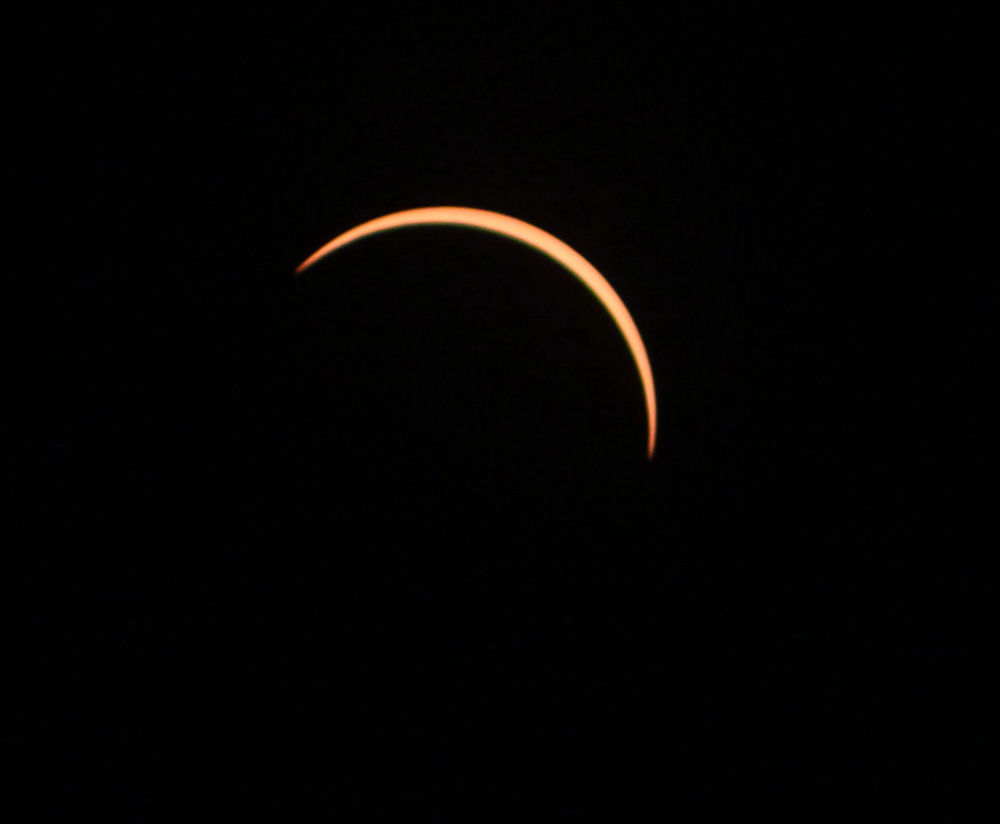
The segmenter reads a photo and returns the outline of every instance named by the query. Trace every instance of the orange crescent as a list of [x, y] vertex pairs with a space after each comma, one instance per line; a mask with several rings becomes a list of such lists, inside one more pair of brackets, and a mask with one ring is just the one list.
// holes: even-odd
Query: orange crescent
[[352, 242], [376, 233], [406, 226], [440, 224], [467, 226], [499, 234], [523, 243], [545, 254], [560, 264], [587, 286], [611, 315], [626, 341], [638, 370], [644, 392], [648, 421], [647, 455], [651, 460], [655, 448], [657, 411], [653, 377], [645, 346], [633, 319], [617, 293], [592, 264], [564, 242], [539, 228], [518, 219], [491, 211], [462, 207], [427, 207], [395, 212], [363, 223], [331, 240], [311, 255], [297, 267], [296, 273], [302, 272], [330, 253]]

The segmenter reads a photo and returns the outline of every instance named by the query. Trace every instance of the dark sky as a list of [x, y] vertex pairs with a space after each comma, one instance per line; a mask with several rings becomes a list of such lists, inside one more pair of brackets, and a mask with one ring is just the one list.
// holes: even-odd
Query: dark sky
[[[616, 19], [600, 13], [475, 14], [449, 20], [387, 13], [326, 20], [277, 12], [233, 19], [100, 16], [45, 20], [25, 30], [19, 102], [31, 201], [18, 319], [17, 397], [25, 399], [23, 513], [43, 550], [29, 587], [45, 709], [29, 738], [42, 742], [37, 800], [74, 812], [122, 807], [133, 820], [158, 820], [177, 808], [291, 819], [511, 821], [710, 819], [736, 811], [786, 810], [807, 818], [883, 787], [888, 807], [906, 795], [941, 817], [976, 799], [989, 758], [988, 733], [964, 696], [987, 669], [988, 604], [976, 596], [972, 488], [985, 416], [973, 402], [986, 315], [975, 289], [958, 286], [957, 192], [976, 178], [966, 115], [976, 77], [955, 69], [948, 32], [838, 19]], [[647, 463], [642, 393], [626, 346], [606, 313], [576, 280], [538, 253], [500, 238], [456, 228], [410, 229], [355, 244], [296, 279], [294, 266], [332, 236], [387, 211], [457, 204], [511, 214], [556, 234], [597, 265], [627, 304], [648, 346], [660, 402], [658, 455]]]

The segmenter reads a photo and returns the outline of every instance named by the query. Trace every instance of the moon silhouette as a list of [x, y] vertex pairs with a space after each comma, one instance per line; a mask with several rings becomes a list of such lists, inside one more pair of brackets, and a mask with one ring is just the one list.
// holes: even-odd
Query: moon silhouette
[[644, 393], [648, 422], [647, 457], [651, 459], [655, 451], [657, 411], [653, 377], [646, 349], [635, 323], [620, 297], [594, 266], [567, 244], [536, 226], [512, 217], [491, 211], [462, 207], [427, 207], [396, 212], [365, 222], [335, 237], [303, 261], [296, 269], [296, 273], [301, 273], [330, 253], [350, 243], [373, 234], [400, 227], [426, 225], [457, 225], [488, 231], [516, 240], [545, 254], [563, 266], [590, 290], [610, 314], [624, 337], [636, 365]]

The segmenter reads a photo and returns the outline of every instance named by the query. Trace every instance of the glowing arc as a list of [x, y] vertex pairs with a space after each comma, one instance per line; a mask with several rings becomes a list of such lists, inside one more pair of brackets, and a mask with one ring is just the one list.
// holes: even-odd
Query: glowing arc
[[632, 318], [620, 297], [596, 268], [570, 246], [542, 229], [515, 218], [491, 211], [462, 207], [426, 207], [392, 213], [363, 223], [331, 240], [303, 261], [296, 269], [296, 273], [301, 273], [330, 253], [352, 242], [379, 232], [409, 226], [441, 224], [465, 226], [495, 233], [516, 240], [545, 254], [560, 264], [583, 283], [595, 296], [610, 314], [626, 341], [638, 370], [644, 393], [648, 420], [647, 456], [651, 459], [655, 449], [657, 410], [652, 372], [644, 343]]

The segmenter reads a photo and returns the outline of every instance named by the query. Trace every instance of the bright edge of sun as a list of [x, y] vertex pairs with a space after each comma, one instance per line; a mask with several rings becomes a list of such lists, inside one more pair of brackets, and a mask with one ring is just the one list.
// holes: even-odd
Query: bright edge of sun
[[647, 458], [652, 459], [655, 449], [657, 409], [652, 372], [646, 349], [635, 323], [620, 297], [595, 267], [567, 244], [536, 226], [512, 217], [491, 211], [462, 207], [427, 207], [395, 212], [363, 223], [331, 240], [311, 255], [297, 267], [296, 273], [301, 273], [330, 253], [352, 242], [376, 233], [407, 226], [441, 224], [465, 226], [495, 233], [523, 243], [545, 254], [563, 266], [590, 290], [610, 314], [625, 339], [637, 368], [644, 393], [648, 423]]

